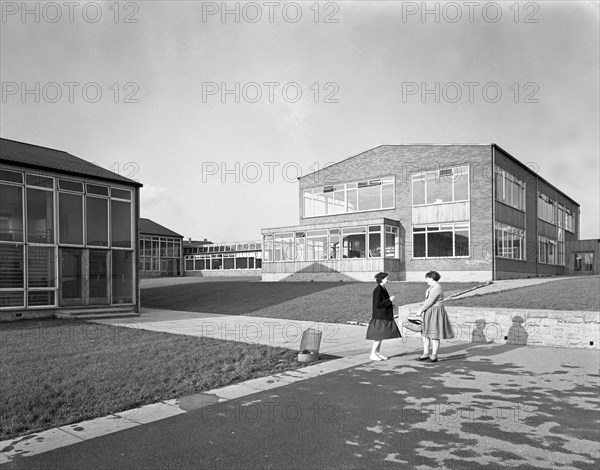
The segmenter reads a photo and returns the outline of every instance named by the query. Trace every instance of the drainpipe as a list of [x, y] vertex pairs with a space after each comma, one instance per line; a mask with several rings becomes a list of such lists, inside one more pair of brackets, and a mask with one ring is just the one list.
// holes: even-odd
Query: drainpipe
[[538, 253], [539, 247], [539, 224], [538, 203], [537, 203], [539, 196], [539, 177], [536, 172], [536, 177], [535, 210], [535, 241], [534, 239], [535, 246], [535, 253], [536, 273], [536, 277], [539, 277], [539, 251]]
[[495, 171], [495, 159], [496, 161], [495, 152], [496, 149], [495, 144], [492, 144], [492, 176], [491, 180], [492, 184], [492, 207], [491, 211], [492, 217], [492, 279], [493, 281], [497, 280], [496, 269], [496, 259], [495, 250], [496, 244], [495, 221], [495, 178], [496, 180]]

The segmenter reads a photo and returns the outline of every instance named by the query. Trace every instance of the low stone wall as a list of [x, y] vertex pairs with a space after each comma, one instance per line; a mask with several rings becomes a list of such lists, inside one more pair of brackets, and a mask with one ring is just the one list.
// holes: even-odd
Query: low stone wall
[[[535, 346], [543, 346], [575, 348], [600, 349], [600, 312], [578, 311], [562, 311], [544, 310], [445, 306], [455, 333], [455, 341], [462, 341], [480, 343], [496, 343]], [[403, 322], [410, 313], [415, 313], [420, 304], [412, 304], [399, 307], [399, 323]], [[419, 334], [407, 331], [408, 336], [420, 336]]]

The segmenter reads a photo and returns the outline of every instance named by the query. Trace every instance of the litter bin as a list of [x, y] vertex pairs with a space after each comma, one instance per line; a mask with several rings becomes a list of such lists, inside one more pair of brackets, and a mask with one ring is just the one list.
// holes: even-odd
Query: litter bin
[[322, 332], [313, 328], [309, 328], [303, 332], [298, 357], [298, 362], [309, 362], [319, 360], [319, 351], [322, 334]]

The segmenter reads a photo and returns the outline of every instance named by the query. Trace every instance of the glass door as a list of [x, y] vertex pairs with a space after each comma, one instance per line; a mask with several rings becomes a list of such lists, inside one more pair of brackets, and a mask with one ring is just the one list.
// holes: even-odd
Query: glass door
[[109, 287], [108, 264], [108, 250], [89, 250], [89, 270], [89, 299], [88, 297], [89, 304], [98, 305], [105, 305], [109, 303]]
[[84, 249], [61, 248], [60, 253], [60, 296], [59, 298], [61, 306], [68, 306], [85, 305], [85, 300], [84, 285], [85, 281], [84, 276]]
[[107, 305], [109, 300], [108, 250], [94, 250], [74, 248], [60, 248], [60, 287], [59, 302], [61, 306]]

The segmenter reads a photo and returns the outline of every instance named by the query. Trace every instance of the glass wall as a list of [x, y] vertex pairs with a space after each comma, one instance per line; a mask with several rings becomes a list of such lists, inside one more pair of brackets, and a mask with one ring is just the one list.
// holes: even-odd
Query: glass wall
[[[6, 169], [1, 169], [0, 174], [0, 281], [0, 308], [55, 307], [65, 305], [80, 305], [120, 303], [132, 303], [134, 299], [134, 274], [133, 270], [134, 248], [132, 241], [133, 214], [132, 191], [124, 188], [113, 188], [109, 185], [87, 183], [81, 179], [52, 176]], [[109, 285], [108, 272], [112, 272], [113, 282]], [[108, 236], [112, 226], [112, 237]]]
[[319, 261], [349, 259], [382, 258], [385, 253], [386, 258], [400, 258], [400, 244], [398, 227], [382, 224], [351, 227], [341, 227], [300, 232], [288, 232], [265, 235], [264, 240], [264, 262], [303, 261]]
[[506, 258], [520, 260], [526, 260], [525, 237], [525, 230], [519, 229], [502, 223], [496, 222], [495, 227], [495, 235], [496, 243], [495, 252], [496, 256]]
[[182, 239], [173, 237], [163, 237], [151, 235], [140, 235], [139, 241], [140, 259], [140, 272], [141, 276], [178, 276], [182, 275], [181, 269], [182, 249]]
[[308, 189], [303, 192], [303, 217], [311, 217], [387, 209], [395, 208], [394, 195], [394, 177], [383, 178]]
[[[184, 247], [185, 263], [185, 271], [222, 270], [260, 270], [262, 267], [262, 242], [232, 242], [189, 247]], [[283, 249], [278, 251], [278, 256], [287, 256], [295, 252], [294, 247], [286, 245]], [[297, 248], [298, 251], [303, 250], [305, 245], [302, 233], [298, 233], [298, 240], [302, 240], [301, 247]], [[290, 241], [294, 238], [290, 236]]]
[[413, 226], [413, 258], [465, 257], [469, 257], [469, 223], [455, 223], [449, 224]]
[[456, 167], [424, 172], [412, 175], [412, 206], [446, 203], [465, 201], [469, 200], [469, 166]]

